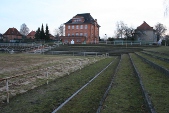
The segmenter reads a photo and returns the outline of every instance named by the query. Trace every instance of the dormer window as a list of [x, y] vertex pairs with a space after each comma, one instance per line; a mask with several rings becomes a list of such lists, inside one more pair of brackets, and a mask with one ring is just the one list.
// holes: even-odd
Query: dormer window
[[72, 21], [73, 23], [82, 22], [82, 19], [80, 18], [73, 18]]

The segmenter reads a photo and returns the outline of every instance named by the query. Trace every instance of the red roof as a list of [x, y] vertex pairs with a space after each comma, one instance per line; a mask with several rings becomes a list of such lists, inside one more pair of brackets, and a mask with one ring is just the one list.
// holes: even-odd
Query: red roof
[[22, 36], [19, 31], [15, 28], [10, 28], [3, 34], [6, 35], [13, 35]]
[[27, 36], [35, 36], [36, 32], [35, 31], [31, 31]]
[[150, 27], [144, 20], [143, 24], [141, 24], [138, 28], [137, 26], [137, 30], [153, 30], [153, 27]]

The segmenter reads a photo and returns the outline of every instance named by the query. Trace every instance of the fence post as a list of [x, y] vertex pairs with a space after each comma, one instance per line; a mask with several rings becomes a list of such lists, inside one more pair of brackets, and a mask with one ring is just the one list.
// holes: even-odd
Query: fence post
[[69, 63], [68, 65], [68, 70], [67, 74], [69, 75], [69, 71], [70, 67], [69, 69]]
[[7, 103], [9, 103], [9, 83], [7, 78], [6, 81], [6, 86], [7, 98]]
[[46, 73], [47, 81], [47, 85], [48, 83], [48, 70]]
[[81, 65], [82, 65], [80, 60], [80, 71], [81, 69]]

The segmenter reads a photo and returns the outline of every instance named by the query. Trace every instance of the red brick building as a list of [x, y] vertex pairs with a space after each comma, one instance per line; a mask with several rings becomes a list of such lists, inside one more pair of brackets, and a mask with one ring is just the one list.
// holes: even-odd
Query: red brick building
[[27, 36], [28, 39], [34, 39], [35, 37], [36, 32], [35, 31], [31, 31]]
[[93, 19], [93, 17], [89, 14], [91, 13], [85, 13], [83, 14], [78, 14], [71, 19], [67, 22], [65, 24], [65, 36], [61, 36], [60, 39], [61, 39], [63, 43], [67, 43], [71, 44], [72, 40], [74, 43], [75, 44], [94, 44], [99, 43], [99, 27], [100, 27], [97, 22], [97, 19]]
[[4, 40], [7, 41], [17, 40], [21, 40], [22, 38], [22, 36], [19, 31], [15, 28], [10, 28], [2, 35], [4, 36]]

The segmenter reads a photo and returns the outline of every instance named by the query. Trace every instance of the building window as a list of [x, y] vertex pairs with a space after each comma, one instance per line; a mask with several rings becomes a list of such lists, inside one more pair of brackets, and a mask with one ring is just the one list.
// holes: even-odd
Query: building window
[[81, 42], [81, 39], [77, 39], [77, 42]]
[[72, 25], [72, 29], [74, 29], [74, 25]]
[[70, 36], [69, 32], [68, 35], [69, 36]]
[[78, 29], [78, 27], [80, 26], [76, 25], [76, 29]]
[[87, 33], [84, 33], [84, 36], [87, 37]]
[[70, 26], [68, 26], [68, 29], [70, 29]]
[[76, 33], [76, 36], [80, 35], [78, 34], [80, 33]]
[[65, 38], [64, 43], [68, 43], [68, 40], [66, 39]]
[[80, 36], [83, 36], [83, 33], [80, 33]]
[[89, 26], [85, 25], [85, 29], [89, 28], [87, 27]]
[[74, 33], [72, 33], [72, 36], [74, 36]]
[[81, 24], [80, 29], [83, 29], [83, 25], [82, 26]]
[[72, 20], [74, 21], [72, 22], [81, 22], [81, 19], [77, 18]]

